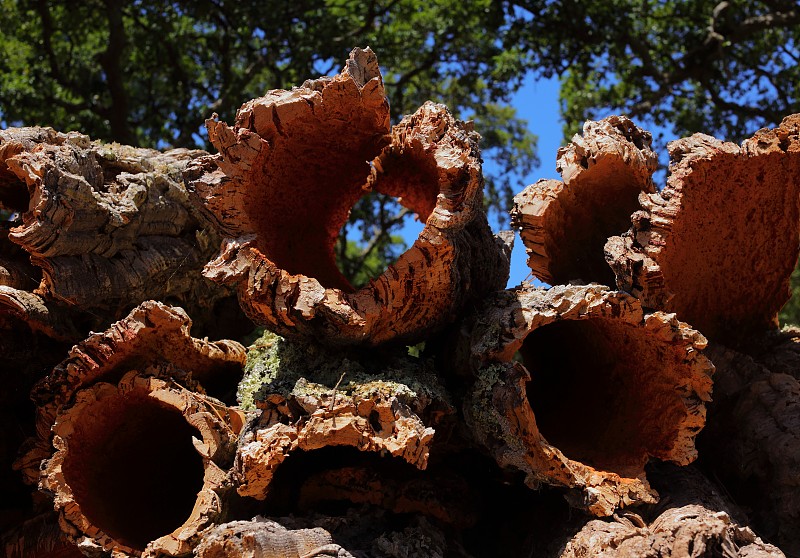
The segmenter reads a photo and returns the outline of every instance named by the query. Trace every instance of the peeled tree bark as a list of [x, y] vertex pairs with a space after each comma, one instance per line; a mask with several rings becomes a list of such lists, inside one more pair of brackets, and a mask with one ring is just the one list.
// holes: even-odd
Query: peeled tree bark
[[92, 143], [87, 136], [73, 132], [65, 134], [46, 128], [11, 128], [0, 132], [0, 208], [20, 215], [8, 232], [8, 239], [26, 251], [37, 272], [37, 295], [102, 316], [102, 327], [121, 317], [135, 305], [147, 299], [171, 300], [189, 309], [200, 323], [229, 292], [204, 278], [200, 271], [218, 246], [219, 238], [205, 228], [208, 223], [189, 201], [180, 173], [189, 162], [206, 153], [180, 149], [162, 152], [113, 144]]
[[[327, 492], [342, 490], [337, 479], [343, 475], [352, 478], [344, 486], [365, 485], [351, 480], [369, 474], [370, 458], [377, 457], [377, 462], [398, 462], [410, 469], [425, 469], [436, 427], [454, 418], [455, 412], [438, 380], [419, 360], [412, 357], [384, 354], [379, 370], [372, 371], [368, 362], [354, 354], [325, 349], [313, 344], [275, 340], [273, 334], [266, 334], [262, 339], [264, 350], [250, 349], [248, 373], [241, 385], [249, 385], [249, 396], [240, 392], [240, 399], [254, 401], [262, 411], [261, 418], [247, 427], [241, 438], [236, 461], [237, 489], [240, 495], [262, 500], [271, 497], [276, 472], [293, 468], [292, 461], [305, 462], [308, 456], [318, 455], [324, 463], [327, 450], [342, 449], [346, 455], [331, 477], [319, 476], [316, 480], [326, 486]], [[403, 501], [398, 494], [384, 499], [376, 489], [371, 501], [368, 490], [363, 494], [354, 489], [352, 496], [354, 502], [385, 503], [392, 506], [395, 500]], [[424, 511], [421, 504], [415, 511]]]
[[777, 313], [789, 298], [790, 275], [798, 260], [798, 237], [800, 233], [800, 114], [785, 117], [779, 128], [761, 130], [738, 146], [699, 133], [669, 144], [671, 163], [667, 184], [663, 191], [640, 197], [641, 209], [632, 215], [632, 226], [626, 234], [608, 240], [605, 257], [616, 273], [618, 287], [640, 298], [644, 306], [676, 313], [711, 339], [734, 347], [748, 345], [753, 337], [778, 327]]
[[188, 390], [172, 381], [143, 375], [132, 369], [116, 385], [100, 382], [77, 393], [73, 403], [59, 412], [53, 427], [55, 453], [43, 469], [41, 487], [53, 494], [61, 528], [85, 553], [113, 552], [117, 556], [176, 556], [188, 554], [199, 541], [199, 533], [225, 517], [224, 496], [231, 488], [228, 469], [232, 463], [238, 434], [243, 424], [243, 416], [214, 400]]
[[37, 407], [37, 438], [27, 442], [25, 450], [15, 465], [31, 483], [37, 482], [39, 475], [39, 462], [51, 454], [51, 428], [60, 409], [69, 403], [78, 391], [101, 381], [114, 383], [132, 368], [158, 370], [161, 375], [178, 379], [188, 385], [217, 397], [231, 399], [241, 376], [245, 360], [245, 350], [239, 343], [227, 340], [211, 342], [190, 336], [191, 320], [183, 310], [149, 300], [133, 310], [128, 316], [112, 325], [107, 331], [93, 334], [69, 350], [69, 357], [56, 366], [53, 371], [34, 386], [31, 396]]
[[[491, 235], [482, 206], [482, 178], [477, 135], [470, 124], [455, 120], [444, 106], [428, 103], [390, 130], [389, 109], [376, 57], [371, 50], [354, 49], [341, 74], [307, 82], [291, 91], [275, 90], [242, 106], [233, 127], [214, 120], [207, 121], [208, 135], [220, 154], [196, 160], [184, 173], [189, 188], [212, 217], [225, 239], [219, 256], [206, 267], [205, 274], [217, 282], [238, 286], [240, 305], [253, 320], [286, 337], [313, 339], [331, 345], [377, 345], [391, 340], [413, 344], [455, 319], [465, 304], [503, 286], [508, 277], [508, 249]], [[415, 244], [379, 277], [356, 291], [336, 268], [333, 247], [352, 206], [371, 190], [395, 197], [426, 225]]]
[[638, 195], [643, 192], [651, 194], [655, 192], [652, 175], [657, 165], [657, 156], [651, 149], [651, 134], [637, 127], [625, 116], [611, 116], [598, 122], [589, 121], [584, 124], [583, 135], [576, 135], [568, 145], [558, 150], [557, 168], [564, 181], [542, 179], [515, 196], [511, 213], [512, 225], [518, 227], [528, 255], [528, 265], [536, 277], [549, 284], [565, 284], [573, 280], [614, 285], [614, 276], [604, 259], [603, 248], [608, 238], [629, 228], [631, 213], [638, 208]]
[[693, 440], [705, 423], [705, 403], [710, 400], [712, 363], [700, 353], [706, 342], [702, 335], [665, 313], [644, 314], [639, 301], [624, 293], [611, 291], [598, 285], [556, 287], [549, 290], [524, 288], [503, 292], [489, 298], [472, 331], [470, 353], [475, 379], [464, 405], [465, 420], [479, 442], [485, 445], [501, 466], [522, 471], [530, 487], [545, 483], [573, 488], [568, 498], [571, 503], [596, 515], [609, 515], [619, 508], [657, 500], [646, 478], [644, 467], [651, 457], [686, 465], [697, 457]]

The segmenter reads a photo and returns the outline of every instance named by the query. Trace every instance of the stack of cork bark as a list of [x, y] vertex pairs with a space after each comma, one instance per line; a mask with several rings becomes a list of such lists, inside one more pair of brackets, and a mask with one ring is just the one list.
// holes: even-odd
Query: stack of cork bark
[[[699, 134], [671, 143], [667, 187], [656, 190], [651, 136], [623, 116], [590, 123], [557, 155], [561, 180], [541, 180], [516, 196], [511, 220], [521, 233], [533, 275], [552, 287], [519, 286], [506, 291], [512, 235], [491, 233], [484, 211], [479, 135], [440, 104], [427, 103], [393, 127], [376, 57], [370, 50], [354, 49], [341, 72], [247, 102], [231, 126], [212, 117], [206, 124], [216, 155], [187, 150], [155, 151], [93, 142], [83, 135], [30, 127], [0, 131], [0, 206], [6, 219], [0, 232], [0, 360], [3, 431], [0, 435], [0, 540], [5, 557], [391, 557], [782, 556], [800, 553], [800, 331], [778, 331], [777, 313], [789, 297], [789, 277], [797, 262], [800, 233], [800, 114], [737, 145]], [[372, 191], [394, 197], [425, 225], [417, 240], [383, 274], [357, 289], [337, 268], [333, 247], [353, 205]], [[266, 330], [249, 348], [225, 338], [242, 339], [253, 322]]]

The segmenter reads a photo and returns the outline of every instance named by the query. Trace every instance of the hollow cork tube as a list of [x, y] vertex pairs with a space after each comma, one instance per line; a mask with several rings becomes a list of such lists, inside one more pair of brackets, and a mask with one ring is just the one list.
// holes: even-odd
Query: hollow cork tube
[[228, 469], [232, 462], [243, 416], [214, 400], [188, 390], [172, 381], [140, 375], [137, 371], [129, 371], [117, 385], [101, 382], [77, 393], [73, 404], [61, 410], [53, 427], [55, 453], [42, 472], [41, 488], [53, 494], [60, 525], [65, 534], [84, 551], [109, 552], [124, 556], [174, 556], [188, 553], [199, 541], [198, 533], [224, 518], [223, 496], [231, 487]]
[[785, 118], [777, 128], [760, 130], [740, 146], [699, 133], [670, 143], [670, 174], [663, 192], [640, 196], [641, 209], [632, 214], [632, 226], [626, 234], [610, 238], [605, 248], [606, 258], [616, 274], [617, 287], [638, 296], [646, 307], [677, 313], [678, 317], [700, 330], [711, 340], [736, 348], [744, 348], [753, 338], [778, 327], [777, 313], [790, 296], [789, 281], [798, 259], [798, 237], [800, 233], [800, 113]]
[[710, 401], [712, 363], [699, 352], [706, 346], [704, 337], [667, 313], [644, 314], [640, 302], [626, 293], [609, 291], [599, 285], [554, 287], [549, 290], [525, 288], [502, 292], [489, 299], [484, 312], [479, 314], [471, 339], [471, 359], [476, 378], [464, 405], [465, 420], [501, 466], [524, 471], [527, 485], [534, 487], [542, 482], [570, 487], [569, 502], [596, 515], [610, 515], [619, 507], [656, 500], [657, 495], [647, 482], [644, 467], [650, 456], [686, 465], [697, 457], [693, 440], [705, 422], [705, 402]]
[[566, 284], [573, 281], [614, 285], [614, 275], [604, 258], [604, 246], [609, 237], [622, 233], [630, 227], [630, 216], [638, 207], [638, 194], [655, 192], [652, 175], [657, 165], [657, 156], [651, 149], [651, 134], [639, 128], [625, 116], [611, 116], [600, 121], [586, 121], [582, 135], [576, 135], [568, 145], [559, 149], [557, 157], [557, 168], [563, 180], [543, 179], [529, 186], [515, 197], [511, 215], [512, 224], [518, 228], [528, 256], [528, 265], [536, 277], [549, 284]]
[[[204, 275], [218, 282], [238, 286], [239, 301], [247, 316], [284, 337], [313, 339], [329, 345], [378, 344], [393, 340], [411, 345], [455, 319], [465, 304], [505, 285], [508, 272], [508, 248], [491, 234], [482, 207], [483, 183], [477, 135], [470, 124], [455, 120], [443, 105], [427, 103], [391, 129], [388, 105], [376, 57], [370, 49], [354, 49], [340, 75], [308, 81], [291, 91], [275, 90], [242, 106], [233, 127], [213, 119], [206, 122], [210, 138], [220, 154], [193, 161], [184, 174], [188, 186], [225, 238], [219, 256], [207, 265]], [[415, 243], [378, 278], [355, 290], [336, 267], [333, 247], [352, 206], [370, 191], [391, 195], [426, 224]]]

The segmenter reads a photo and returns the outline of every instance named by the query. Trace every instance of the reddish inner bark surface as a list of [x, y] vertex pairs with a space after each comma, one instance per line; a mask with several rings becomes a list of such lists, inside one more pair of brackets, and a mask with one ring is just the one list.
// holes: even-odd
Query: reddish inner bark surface
[[[668, 309], [711, 338], [739, 341], [752, 331], [770, 328], [779, 309], [788, 299], [787, 279], [796, 265], [798, 254], [798, 191], [800, 187], [800, 165], [791, 166], [789, 158], [776, 154], [758, 157], [744, 162], [732, 155], [724, 154], [709, 161], [696, 163], [682, 191], [681, 211], [673, 224], [670, 240], [659, 258], [666, 289], [675, 295], [668, 303]], [[696, 181], [708, 183], [708, 187]]]
[[180, 412], [148, 397], [145, 392], [135, 391], [124, 396], [120, 394], [103, 399], [77, 419], [74, 432], [68, 440], [69, 452], [63, 466], [64, 477], [84, 515], [96, 526], [115, 540], [134, 549], [143, 550], [148, 542], [170, 533], [187, 520], [203, 483], [203, 461], [192, 445], [192, 436], [199, 437], [198, 431], [188, 424]]
[[419, 477], [420, 473], [416, 468], [399, 458], [389, 456], [383, 457], [375, 452], [363, 452], [351, 447], [333, 446], [310, 451], [296, 451], [280, 464], [270, 485], [269, 493], [264, 504], [264, 514], [276, 516], [298, 513], [318, 512], [328, 515], [344, 515], [349, 508], [356, 504], [368, 503], [380, 506], [389, 491], [394, 494], [400, 484]]
[[[348, 220], [350, 210], [362, 196], [370, 171], [370, 162], [379, 154], [382, 144], [376, 136], [358, 136], [359, 122], [326, 121], [323, 127], [316, 121], [306, 124], [294, 123], [290, 130], [285, 130], [285, 141], [276, 142], [268, 163], [257, 164], [250, 180], [256, 185], [245, 209], [258, 228], [259, 250], [276, 265], [292, 274], [300, 274], [315, 278], [325, 287], [352, 292], [353, 288], [337, 267], [334, 252], [334, 246], [340, 230]], [[420, 153], [403, 160], [403, 165], [390, 165], [390, 172], [379, 178], [376, 190], [402, 199], [402, 203], [425, 220], [435, 206], [438, 187], [435, 174], [431, 175], [430, 169], [434, 163]]]
[[551, 273], [556, 284], [566, 284], [571, 280], [580, 279], [586, 282], [594, 281], [609, 286], [615, 286], [614, 273], [604, 260], [604, 246], [609, 237], [623, 233], [630, 227], [630, 215], [639, 208], [638, 195], [641, 190], [640, 184], [622, 161], [603, 158], [581, 177], [579, 183], [579, 193], [570, 196], [570, 187], [566, 187], [560, 204], [563, 211], [563, 222], [550, 227], [551, 232], [546, 253], [552, 254]]
[[570, 459], [623, 476], [634, 476], [641, 473], [649, 455], [667, 452], [674, 443], [677, 426], [687, 411], [675, 389], [682, 379], [675, 376], [681, 361], [665, 347], [653, 342], [638, 328], [626, 323], [604, 319], [558, 321], [534, 330], [525, 340], [520, 353], [532, 379], [525, 388], [541, 434]]

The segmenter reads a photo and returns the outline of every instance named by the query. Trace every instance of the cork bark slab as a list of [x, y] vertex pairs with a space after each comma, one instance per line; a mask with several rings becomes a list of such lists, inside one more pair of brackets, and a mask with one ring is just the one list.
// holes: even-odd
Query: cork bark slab
[[741, 346], [752, 336], [777, 327], [777, 313], [789, 297], [789, 279], [798, 259], [798, 237], [800, 233], [800, 114], [784, 118], [779, 128], [761, 130], [740, 146], [699, 134], [669, 144], [671, 163], [667, 185], [662, 192], [641, 197], [641, 210], [633, 213], [631, 229], [622, 236], [611, 238], [606, 246], [606, 257], [616, 274], [618, 287], [641, 298], [644, 306], [677, 313], [679, 318], [692, 324], [712, 340], [731, 346]]
[[61, 528], [84, 552], [113, 552], [115, 556], [174, 556], [187, 554], [199, 541], [199, 533], [221, 518], [224, 511], [222, 496], [231, 486], [227, 470], [232, 461], [242, 417], [218, 402], [188, 390], [171, 381], [142, 375], [133, 369], [117, 385], [101, 382], [78, 393], [72, 405], [61, 410], [53, 427], [55, 453], [43, 469], [41, 488], [52, 493]]
[[[266, 394], [261, 406], [264, 410], [261, 419], [243, 434], [236, 458], [237, 490], [240, 495], [260, 499], [266, 499], [275, 488], [272, 483], [282, 464], [297, 454], [309, 454], [325, 448], [350, 448], [363, 452], [383, 455], [382, 460], [401, 461], [425, 470], [435, 430], [423, 421], [426, 407], [433, 402], [426, 401], [406, 385], [379, 378], [360, 378], [333, 388], [300, 378], [287, 397], [280, 393]], [[329, 488], [337, 483], [323, 480]], [[341, 474], [359, 473], [357, 469]], [[319, 458], [324, 460], [324, 452], [319, 452]]]
[[576, 135], [572, 142], [558, 150], [557, 168], [563, 181], [543, 179], [528, 187], [514, 198], [514, 206], [511, 211], [512, 224], [519, 229], [528, 255], [528, 265], [536, 277], [549, 284], [565, 284], [571, 281], [592, 282], [614, 285], [614, 274], [605, 262], [603, 248], [608, 238], [629, 228], [631, 213], [638, 208], [638, 196], [641, 192], [655, 193], [652, 176], [657, 164], [657, 157], [651, 149], [651, 134], [637, 127], [625, 116], [611, 116], [598, 122], [588, 121], [584, 124], [583, 135]]
[[204, 155], [203, 151], [178, 149], [162, 152], [113, 144], [100, 144], [79, 133], [62, 134], [48, 128], [11, 128], [0, 132], [0, 208], [15, 211], [22, 217], [8, 230], [8, 238], [28, 253], [40, 279], [37, 294], [104, 316], [103, 327], [122, 316], [138, 303], [149, 299], [172, 300], [189, 309], [198, 321], [207, 316], [218, 301], [233, 294], [204, 278], [200, 271], [218, 246], [219, 238], [205, 228], [208, 224], [189, 199], [182, 181], [182, 171], [190, 161]]
[[[340, 75], [307, 82], [291, 91], [275, 90], [242, 106], [233, 127], [214, 120], [207, 121], [208, 135], [220, 154], [195, 161], [185, 172], [186, 181], [225, 237], [220, 255], [205, 268], [206, 276], [220, 283], [238, 285], [240, 304], [250, 318], [285, 337], [310, 338], [332, 345], [362, 344], [375, 345], [392, 340], [413, 344], [455, 318], [465, 303], [504, 285], [508, 270], [508, 249], [493, 238], [482, 209], [482, 179], [477, 135], [470, 124], [455, 120], [442, 105], [428, 103], [390, 130], [388, 105], [375, 55], [369, 50], [354, 49]], [[394, 196], [426, 225], [414, 245], [381, 275], [356, 291], [336, 268], [333, 246], [353, 204], [371, 190]]]
[[753, 510], [752, 518], [760, 533], [774, 542], [791, 555], [800, 554], [800, 500], [796, 497], [800, 490], [800, 384], [796, 377], [780, 372], [774, 372], [741, 353], [717, 345], [711, 347], [709, 354], [717, 366], [718, 376], [714, 401], [709, 410], [708, 431], [703, 433], [699, 441], [703, 458], [728, 488], [737, 501]]
[[273, 521], [261, 517], [257, 517], [250, 521], [238, 521], [219, 525], [204, 535], [202, 543], [196, 548], [195, 555], [199, 558], [238, 558], [244, 556], [255, 558], [353, 558], [353, 556], [339, 545], [334, 543], [330, 534], [322, 528], [290, 530]]
[[610, 515], [619, 507], [655, 501], [656, 495], [646, 480], [644, 466], [650, 457], [686, 464], [697, 456], [693, 440], [705, 422], [705, 404], [710, 398], [712, 365], [699, 351], [705, 347], [705, 338], [672, 316], [661, 313], [644, 315], [639, 301], [624, 293], [609, 291], [599, 285], [558, 287], [548, 290], [524, 288], [503, 292], [489, 299], [472, 333], [471, 350], [476, 379], [464, 407], [466, 421], [501, 466], [522, 470], [530, 487], [542, 482], [573, 488], [569, 502], [596, 515]]
[[25, 452], [16, 465], [31, 482], [38, 481], [40, 461], [50, 454], [50, 429], [60, 408], [68, 403], [78, 391], [100, 381], [115, 382], [131, 369], [158, 368], [163, 375], [176, 378], [187, 384], [218, 397], [233, 392], [241, 375], [245, 360], [245, 349], [237, 342], [224, 340], [214, 342], [193, 338], [190, 334], [191, 320], [183, 310], [149, 300], [136, 308], [125, 318], [115, 323], [106, 331], [93, 334], [70, 349], [68, 358], [57, 365], [50, 374], [34, 386], [31, 396], [37, 406], [37, 439], [29, 441]]

